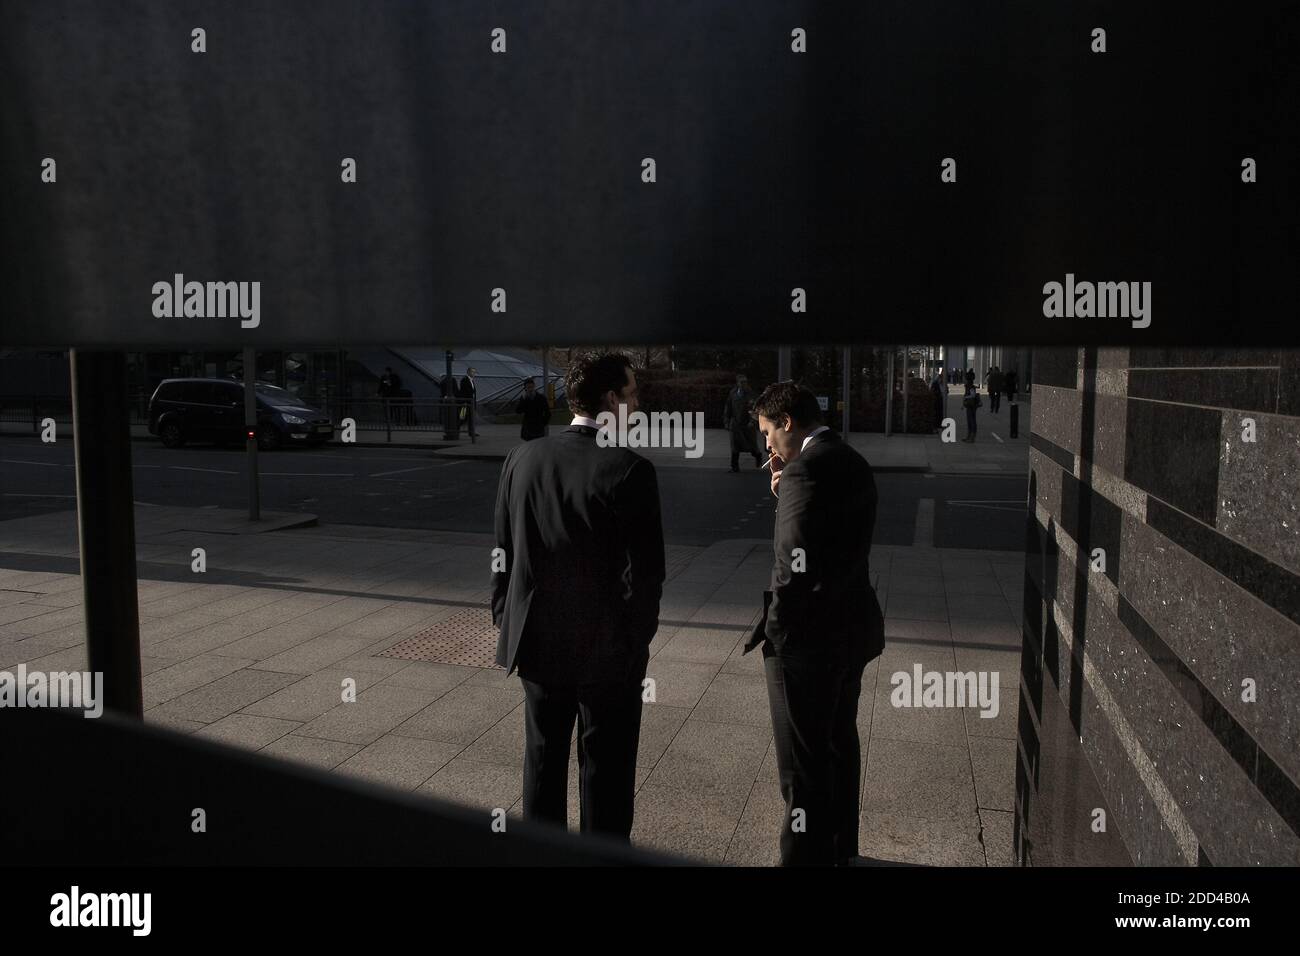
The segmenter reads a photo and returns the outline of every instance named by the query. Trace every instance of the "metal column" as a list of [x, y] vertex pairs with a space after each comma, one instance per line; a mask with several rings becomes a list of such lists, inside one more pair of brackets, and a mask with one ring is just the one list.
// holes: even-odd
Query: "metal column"
[[851, 356], [852, 350], [850, 346], [845, 346], [843, 350], [842, 367], [842, 385], [843, 417], [842, 424], [844, 436], [846, 440], [850, 430], [850, 406], [851, 370]]
[[902, 380], [903, 390], [903, 426], [902, 430], [904, 434], [908, 434], [908, 405], [910, 361], [910, 346], [904, 346], [903, 354], [904, 358], [903, 365], [903, 376]]
[[885, 408], [884, 434], [888, 436], [892, 434], [892, 411], [895, 357], [897, 349], [891, 346], [888, 354], [886, 391], [884, 408]]
[[103, 708], [139, 718], [143, 712], [139, 638], [129, 400], [125, 353], [72, 350], [73, 420], [79, 542], [89, 671], [103, 674]]
[[243, 351], [244, 383], [244, 414], [249, 485], [249, 521], [260, 521], [260, 502], [258, 464], [256, 381], [256, 351], [251, 347], [245, 347]]

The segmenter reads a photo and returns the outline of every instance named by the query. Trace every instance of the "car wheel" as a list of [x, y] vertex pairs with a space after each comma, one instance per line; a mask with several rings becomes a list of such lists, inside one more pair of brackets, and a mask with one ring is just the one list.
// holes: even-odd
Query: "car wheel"
[[280, 434], [272, 425], [261, 425], [257, 431], [257, 441], [259, 449], [265, 451], [269, 451], [277, 449], [280, 444]]
[[170, 448], [180, 448], [185, 442], [184, 434], [179, 424], [175, 422], [166, 422], [160, 428], [159, 434], [165, 447]]

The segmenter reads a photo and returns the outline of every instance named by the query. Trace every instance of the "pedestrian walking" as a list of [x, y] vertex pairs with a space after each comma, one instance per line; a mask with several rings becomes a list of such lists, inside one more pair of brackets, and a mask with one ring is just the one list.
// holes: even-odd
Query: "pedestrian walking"
[[739, 458], [741, 453], [753, 455], [756, 467], [761, 467], [762, 459], [759, 453], [757, 429], [750, 412], [755, 396], [749, 389], [746, 374], [737, 374], [736, 385], [728, 395], [724, 411], [724, 426], [730, 433], [730, 472], [735, 473], [739, 472]]
[[997, 414], [999, 410], [1001, 399], [1005, 384], [1004, 374], [997, 365], [992, 365], [988, 377], [988, 392], [990, 396], [990, 409], [993, 414]]

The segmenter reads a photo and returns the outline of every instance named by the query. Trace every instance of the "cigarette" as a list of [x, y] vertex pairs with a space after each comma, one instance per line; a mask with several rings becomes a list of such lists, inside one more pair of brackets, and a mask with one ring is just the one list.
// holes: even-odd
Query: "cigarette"
[[772, 455], [764, 462], [761, 468], [767, 468], [775, 456], [776, 455]]

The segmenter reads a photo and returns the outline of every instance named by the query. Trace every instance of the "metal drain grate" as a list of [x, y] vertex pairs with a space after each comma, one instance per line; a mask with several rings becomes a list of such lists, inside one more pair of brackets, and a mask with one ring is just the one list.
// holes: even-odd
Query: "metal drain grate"
[[485, 668], [496, 668], [495, 657], [498, 633], [492, 624], [490, 607], [465, 608], [427, 629], [394, 645], [376, 656], [423, 662], [442, 663]]

